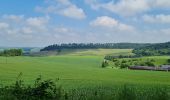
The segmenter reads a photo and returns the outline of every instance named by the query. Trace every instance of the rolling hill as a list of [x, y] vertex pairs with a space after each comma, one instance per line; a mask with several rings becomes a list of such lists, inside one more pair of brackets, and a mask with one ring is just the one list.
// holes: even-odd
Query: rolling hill
[[147, 46], [135, 49], [131, 52], [135, 53], [136, 55], [145, 56], [151, 56], [166, 55], [170, 55], [170, 42], [165, 42], [167, 43], [160, 43], [154, 44]]

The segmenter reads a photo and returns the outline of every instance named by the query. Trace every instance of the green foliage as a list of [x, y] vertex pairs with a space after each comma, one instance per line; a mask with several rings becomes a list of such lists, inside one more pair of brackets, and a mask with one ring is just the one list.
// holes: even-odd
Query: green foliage
[[111, 60], [110, 60], [114, 68], [115, 67], [123, 69], [121, 68], [127, 68], [131, 66], [147, 66], [154, 67], [158, 66], [156, 67], [163, 65], [163, 64], [168, 65], [169, 63], [169, 57], [167, 58], [163, 58], [159, 56], [157, 57], [147, 57], [133, 58], [114, 58]]
[[134, 88], [132, 87], [127, 86], [129, 85], [124, 85], [119, 92], [118, 96], [118, 100], [136, 100], [136, 92]]
[[65, 90], [61, 89], [61, 87], [57, 87], [53, 81], [48, 81], [50, 80], [45, 81], [41, 81], [41, 78], [37, 78], [35, 82], [37, 84], [34, 86], [26, 86], [26, 85], [22, 83], [17, 81], [15, 85], [8, 86], [1, 88], [0, 89], [0, 99], [3, 100], [170, 100], [170, 94], [169, 87], [167, 86], [161, 85], [163, 86], [155, 85], [138, 85], [126, 84], [128, 83], [121, 85], [103, 86], [89, 87], [84, 87], [76, 89], [76, 88]]
[[109, 66], [109, 64], [107, 60], [104, 60], [102, 63], [102, 68], [104, 68], [108, 66]]
[[89, 44], [83, 43], [71, 43], [67, 44], [56, 44], [48, 46], [40, 50], [43, 51], [53, 51], [65, 49], [100, 49], [98, 48], [102, 49], [100, 48], [105, 49], [130, 49], [142, 47], [150, 45], [151, 44], [147, 44], [131, 43], [102, 43], [104, 44], [100, 43], [87, 43]]
[[125, 63], [121, 63], [120, 68], [127, 68], [131, 66]]
[[23, 52], [22, 53], [22, 49], [10, 49], [8, 50], [4, 50], [4, 51], [0, 53], [0, 56], [21, 56]]
[[170, 55], [170, 42], [166, 42], [168, 43], [160, 43], [154, 44], [147, 46], [139, 48], [134, 49], [132, 52], [139, 56], [151, 56], [166, 55]]
[[12, 98], [12, 100], [59, 100], [63, 95], [63, 91], [61, 87], [60, 86], [58, 87], [54, 81], [50, 80], [42, 80], [40, 76], [39, 78], [36, 79], [35, 82], [34, 86], [25, 85], [23, 80], [17, 78], [17, 80], [15, 84], [13, 85], [0, 88], [0, 99], [7, 100], [10, 98]]
[[154, 67], [155, 65], [155, 64], [149, 61], [145, 62], [145, 65], [148, 66]]
[[170, 59], [169, 59], [167, 61], [170, 65]]

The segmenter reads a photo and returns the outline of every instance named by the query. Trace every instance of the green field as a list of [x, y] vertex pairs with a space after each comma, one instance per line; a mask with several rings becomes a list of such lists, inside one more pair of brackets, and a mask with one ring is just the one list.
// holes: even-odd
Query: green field
[[[54, 81], [60, 79], [57, 82], [57, 86], [62, 86], [63, 91], [61, 95], [61, 100], [169, 100], [170, 94], [169, 96], [170, 86], [170, 72], [152, 71], [141, 71], [115, 68], [111, 61], [108, 67], [104, 68], [101, 67], [105, 55], [132, 55], [131, 49], [88, 49], [86, 50], [64, 50], [59, 54], [51, 56], [33, 57], [29, 56], [11, 57], [0, 57], [0, 99], [5, 100], [10, 100], [14, 98], [20, 100], [28, 98], [36, 98], [35, 100], [43, 100], [39, 96], [45, 96], [44, 100], [52, 100], [46, 94], [42, 94], [36, 95], [34, 89], [41, 89], [42, 93], [48, 91], [47, 94], [53, 94], [52, 92], [47, 89], [43, 90], [44, 85], [40, 88], [34, 88], [35, 84], [35, 80], [41, 75], [42, 79], [45, 80], [51, 79]], [[149, 59], [154, 59], [156, 65], [160, 65], [166, 63], [170, 56], [154, 56], [150, 57], [137, 58], [141, 61]], [[18, 85], [14, 83], [20, 82], [17, 79], [19, 74], [22, 76], [18, 78], [24, 81], [23, 85]], [[131, 58], [123, 58], [117, 60], [128, 59], [133, 59]], [[31, 85], [33, 89], [30, 89], [29, 85]], [[11, 86], [8, 88], [3, 86]], [[30, 97], [30, 93], [34, 94]], [[52, 55], [56, 53], [51, 52]], [[61, 89], [59, 93], [62, 91]], [[19, 91], [16, 93], [14, 92]]]
[[[61, 83], [64, 88], [65, 88], [88, 87], [100, 85], [108, 86], [121, 84], [127, 83], [134, 84], [161, 84], [170, 85], [170, 73], [168, 72], [143, 71], [135, 71], [123, 69], [119, 69], [101, 68], [101, 64], [103, 60], [103, 56], [80, 56], [66, 55], [62, 55], [64, 56], [60, 56], [38, 57], [8, 57], [7, 60], [7, 64], [6, 62], [6, 58], [4, 57], [0, 57], [0, 79], [2, 84], [12, 84], [16, 79], [17, 75], [21, 72], [23, 73], [22, 79], [25, 80], [25, 83], [32, 83], [40, 74], [45, 79], [54, 79], [59, 78]], [[161, 58], [160, 62], [165, 62], [163, 61], [170, 57], [167, 56], [164, 56], [160, 57], [155, 57], [153, 58], [159, 59]]]
[[124, 55], [132, 55], [132, 49], [70, 49], [72, 50], [68, 49], [65, 49], [63, 50], [58, 54], [62, 55], [66, 55], [81, 56], [88, 56], [86, 55], [95, 56], [100, 56], [111, 55], [115, 55], [116, 56], [121, 54]]

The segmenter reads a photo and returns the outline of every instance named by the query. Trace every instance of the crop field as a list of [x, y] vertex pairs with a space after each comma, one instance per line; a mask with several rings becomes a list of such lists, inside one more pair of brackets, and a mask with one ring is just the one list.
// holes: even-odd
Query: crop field
[[[59, 81], [65, 88], [86, 87], [100, 85], [115, 85], [127, 83], [138, 84], [161, 84], [170, 85], [170, 74], [169, 72], [165, 72], [143, 71], [135, 71], [124, 69], [119, 69], [101, 68], [101, 63], [103, 59], [103, 56], [51, 56], [47, 57], [7, 57], [7, 59], [4, 57], [0, 57], [0, 77], [1, 83], [6, 84], [10, 84], [16, 80], [17, 75], [21, 72], [22, 72], [22, 79], [25, 80], [25, 83], [33, 83], [31, 82], [41, 74], [43, 78], [48, 79], [55, 79], [59, 78], [61, 80]], [[166, 59], [169, 57], [166, 56], [164, 57], [160, 57]]]
[[60, 54], [61, 55], [66, 55], [81, 56], [85, 56], [89, 55], [94, 56], [99, 56], [112, 55], [116, 55], [114, 56], [121, 55], [132, 55], [132, 49], [76, 49], [72, 50], [64, 49], [66, 50], [62, 50]]
[[[45, 80], [51, 79], [54, 80], [58, 80], [57, 84], [62, 86], [63, 89], [68, 91], [68, 98], [72, 100], [92, 100], [90, 99], [99, 100], [111, 99], [114, 100], [124, 100], [124, 98], [135, 100], [134, 97], [137, 100], [158, 100], [164, 98], [168, 98], [170, 89], [170, 72], [150, 71], [142, 71], [123, 69], [116, 69], [108, 67], [104, 68], [101, 67], [104, 58], [104, 54], [111, 50], [102, 50], [98, 50], [94, 51], [90, 50], [85, 51], [81, 51], [81, 55], [78, 53], [70, 54], [66, 53], [62, 55], [55, 56], [33, 57], [26, 56], [16, 57], [0, 57], [0, 86], [7, 86], [15, 83], [17, 79], [19, 74], [21, 75], [20, 79], [23, 80], [25, 85], [34, 85], [35, 79], [41, 76]], [[152, 57], [144, 57], [139, 59], [145, 60], [149, 58], [154, 60], [157, 65], [165, 63], [170, 57], [168, 56], [156, 56]], [[130, 54], [130, 50], [117, 50], [119, 49], [113, 50], [112, 54], [122, 54], [122, 52], [127, 52], [123, 54]], [[1, 94], [0, 99], [2, 98], [6, 100], [6, 95]], [[88, 52], [95, 54], [90, 56]], [[152, 98], [155, 97], [156, 99]], [[170, 99], [163, 99], [166, 100]], [[103, 54], [100, 53], [103, 52]], [[127, 59], [129, 58], [124, 58]], [[61, 96], [64, 97], [66, 96]]]

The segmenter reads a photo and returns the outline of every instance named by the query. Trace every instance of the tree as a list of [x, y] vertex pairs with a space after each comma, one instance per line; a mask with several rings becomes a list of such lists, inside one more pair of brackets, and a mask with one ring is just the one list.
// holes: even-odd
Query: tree
[[128, 68], [129, 66], [129, 65], [125, 63], [121, 63], [120, 68], [124, 69], [122, 68]]
[[108, 66], [109, 66], [109, 64], [107, 60], [104, 60], [102, 63], [102, 68], [104, 68]]
[[144, 63], [148, 66], [153, 66], [154, 68], [155, 64], [149, 61], [148, 61]]
[[170, 59], [168, 59], [168, 63], [170, 64]]
[[5, 57], [10, 56], [22, 56], [22, 52], [23, 54], [22, 49], [10, 49], [8, 50], [4, 50], [1, 55], [3, 56], [7, 56]]

